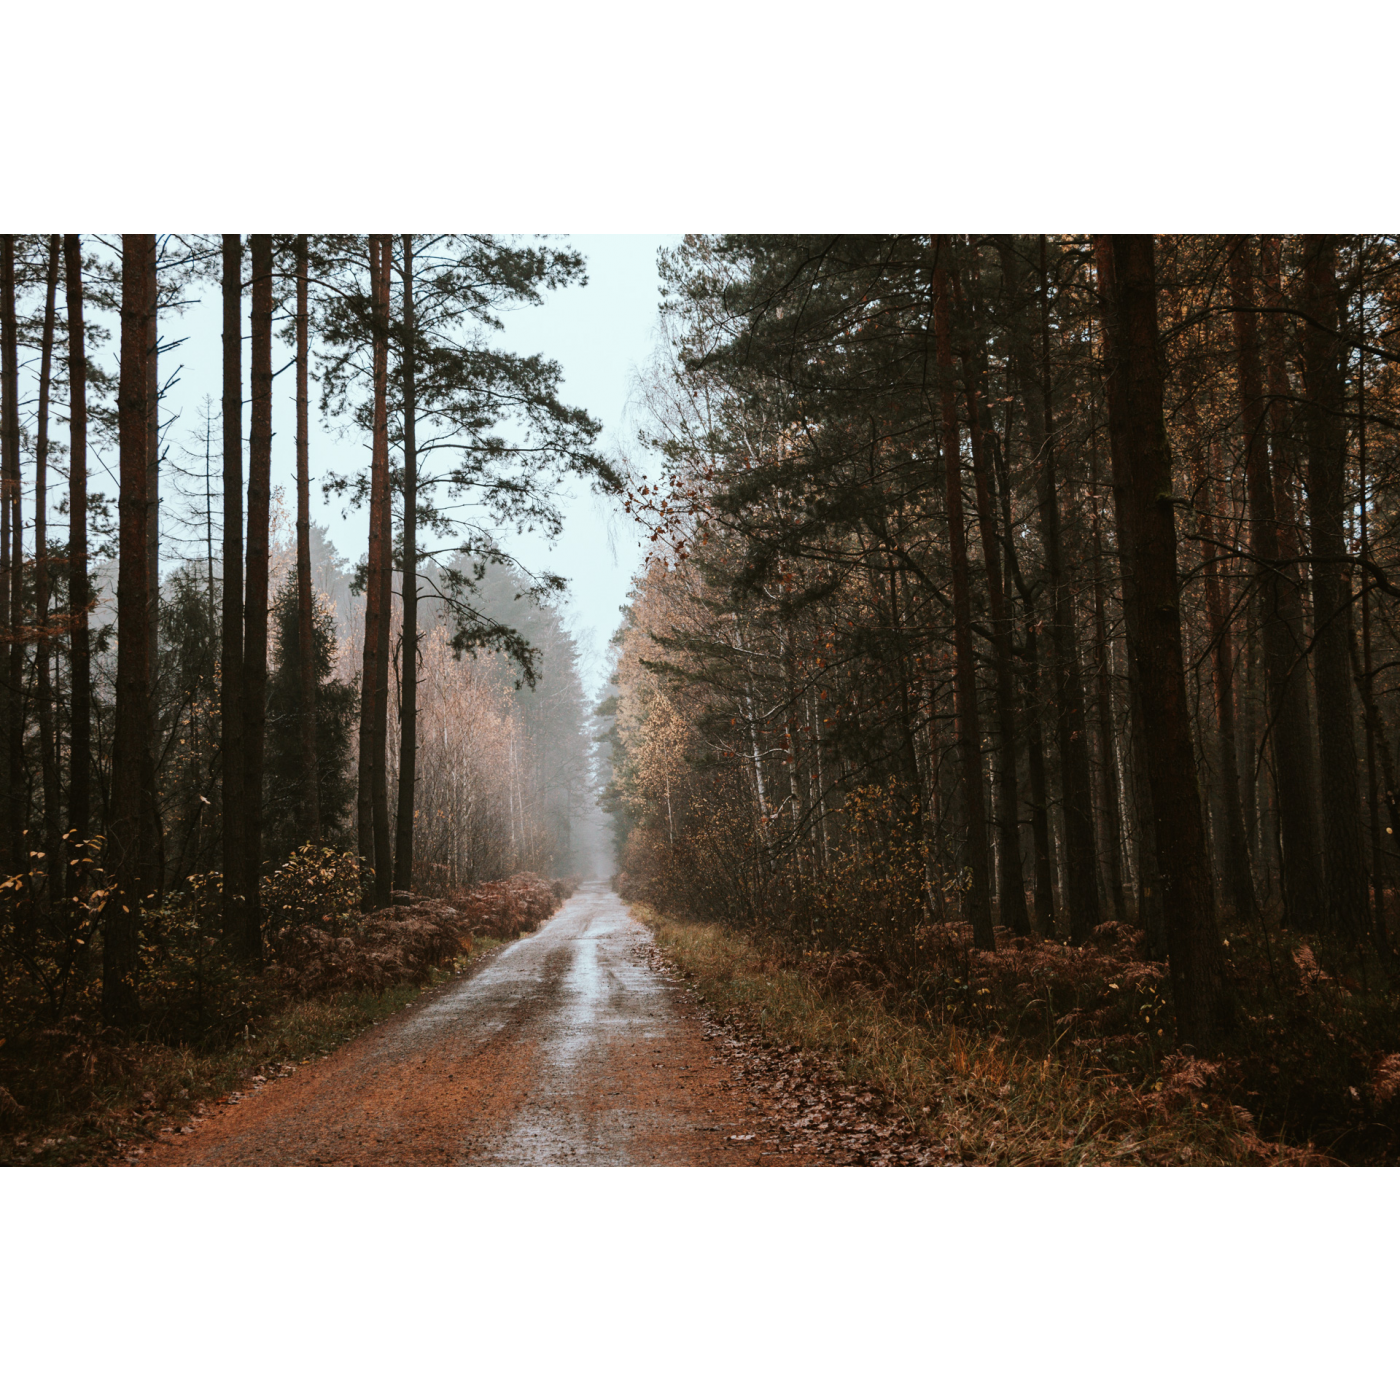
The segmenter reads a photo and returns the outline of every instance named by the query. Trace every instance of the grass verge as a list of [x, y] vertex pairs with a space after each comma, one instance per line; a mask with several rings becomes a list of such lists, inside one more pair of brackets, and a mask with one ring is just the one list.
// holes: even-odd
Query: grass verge
[[58, 1098], [42, 1118], [26, 1120], [21, 1131], [0, 1136], [0, 1166], [104, 1165], [119, 1161], [134, 1148], [159, 1140], [162, 1130], [179, 1130], [213, 1101], [248, 1085], [254, 1076], [283, 1077], [312, 1060], [326, 1057], [342, 1045], [464, 971], [510, 939], [477, 938], [471, 952], [429, 972], [426, 982], [403, 982], [379, 992], [349, 991], [298, 1001], [262, 1018], [246, 1039], [208, 1050], [157, 1043], [127, 1045], [109, 1062], [99, 1063], [65, 1096]]
[[764, 1038], [792, 1043], [832, 1061], [848, 1082], [868, 1084], [882, 1093], [916, 1130], [968, 1165], [1226, 1165], [1323, 1164], [1323, 1155], [1259, 1138], [1248, 1112], [1228, 1101], [1188, 1062], [1175, 1074], [1140, 1085], [1072, 1052], [1042, 1057], [1010, 1043], [1003, 1035], [938, 1022], [913, 999], [859, 985], [836, 990], [780, 953], [721, 926], [671, 917], [641, 903], [632, 910], [653, 932], [658, 944], [712, 1009], [745, 1018]]

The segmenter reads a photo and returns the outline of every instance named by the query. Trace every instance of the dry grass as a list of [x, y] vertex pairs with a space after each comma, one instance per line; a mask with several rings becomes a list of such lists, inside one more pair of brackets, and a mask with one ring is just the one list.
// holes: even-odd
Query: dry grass
[[1159, 1079], [1144, 1086], [1090, 1064], [1074, 1052], [1041, 1058], [1010, 1045], [1003, 1036], [937, 1022], [907, 999], [901, 1001], [888, 986], [814, 974], [718, 925], [679, 920], [639, 904], [633, 908], [695, 989], [716, 1011], [742, 1014], [765, 1034], [834, 1060], [848, 1081], [870, 1084], [885, 1095], [918, 1131], [970, 1165], [1248, 1165], [1322, 1163], [1321, 1155], [1261, 1140], [1248, 1114], [1214, 1088], [1215, 1066], [1177, 1056], [1162, 1062]]

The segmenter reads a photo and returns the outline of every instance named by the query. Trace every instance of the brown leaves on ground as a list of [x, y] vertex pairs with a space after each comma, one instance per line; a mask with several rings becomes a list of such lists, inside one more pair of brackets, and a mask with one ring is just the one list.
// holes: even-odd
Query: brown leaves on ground
[[[694, 991], [682, 991], [679, 998], [690, 1001], [705, 1025], [704, 1039], [712, 1045], [716, 1061], [727, 1066], [727, 1086], [747, 1096], [751, 1107], [766, 1116], [768, 1132], [762, 1136], [767, 1156], [797, 1155], [809, 1164], [859, 1166], [957, 1165], [943, 1146], [921, 1141], [904, 1113], [878, 1090], [867, 1084], [852, 1084], [843, 1079], [836, 1061], [794, 1045], [765, 1044], [762, 1023], [744, 1012], [715, 1013]], [[679, 968], [653, 941], [643, 943], [642, 954], [655, 971], [674, 978]], [[860, 979], [871, 972], [870, 965], [861, 960], [859, 966], [847, 962], [834, 970], [837, 978], [855, 975], [846, 985], [865, 985]]]

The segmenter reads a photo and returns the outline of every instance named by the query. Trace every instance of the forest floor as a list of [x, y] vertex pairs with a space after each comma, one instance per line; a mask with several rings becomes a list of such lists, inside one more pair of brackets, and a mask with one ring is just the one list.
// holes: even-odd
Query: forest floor
[[655, 958], [678, 973], [717, 1022], [763, 1046], [782, 1045], [786, 1055], [820, 1067], [816, 1082], [798, 1082], [806, 1122], [822, 1123], [827, 1105], [849, 1099], [851, 1085], [885, 1107], [886, 1124], [899, 1130], [907, 1159], [950, 1165], [1334, 1165], [1325, 1153], [1263, 1138], [1253, 1128], [1251, 1115], [1203, 1082], [1198, 1061], [1147, 1086], [1071, 1056], [1040, 1056], [994, 1032], [939, 1022], [885, 985], [865, 986], [793, 966], [791, 957], [718, 925], [670, 917], [639, 903], [634, 910], [655, 933]]
[[851, 1164], [935, 1161], [944, 1154], [925, 1149], [875, 1092], [833, 1080], [823, 1066], [796, 1046], [773, 1046], [711, 1016], [659, 957], [652, 937], [605, 884], [588, 884], [535, 933], [505, 946], [325, 1058], [259, 1076], [249, 1092], [228, 1095], [187, 1132], [175, 1132], [127, 1159], [141, 1165], [781, 1165], [814, 1162]]
[[21, 1132], [0, 1136], [0, 1166], [132, 1165], [168, 1136], [187, 1137], [223, 1106], [258, 1092], [265, 1085], [324, 1059], [362, 1034], [419, 1001], [447, 980], [467, 975], [502, 946], [501, 941], [487, 938], [446, 968], [432, 969], [427, 986], [403, 982], [380, 991], [358, 990], [298, 1002], [261, 1022], [256, 1038], [209, 1050], [152, 1043], [133, 1045], [120, 1072], [106, 1075], [89, 1102], [67, 1113], [58, 1111]]

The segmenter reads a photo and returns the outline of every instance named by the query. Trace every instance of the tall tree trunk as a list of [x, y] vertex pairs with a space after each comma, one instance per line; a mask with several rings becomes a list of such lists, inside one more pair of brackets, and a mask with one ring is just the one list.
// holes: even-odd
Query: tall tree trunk
[[1096, 677], [1099, 745], [1101, 750], [1100, 781], [1100, 798], [1103, 814], [1106, 878], [1115, 920], [1126, 920], [1122, 858], [1122, 841], [1112, 703], [1112, 693], [1103, 578], [1103, 553], [1097, 471], [1097, 441], [1091, 421], [1091, 469], [1090, 481], [1092, 553], [1093, 557], [1094, 659]]
[[[996, 950], [991, 917], [990, 876], [981, 757], [980, 731], [971, 630], [970, 585], [963, 511], [960, 448], [950, 339], [948, 279], [947, 267], [939, 267], [934, 275], [937, 354], [940, 376], [945, 478], [954, 620], [956, 707], [972, 885], [969, 911], [975, 947], [991, 951]], [[945, 263], [950, 251], [947, 237], [943, 235], [941, 251]]]
[[1256, 913], [1236, 761], [1233, 638], [1223, 592], [1225, 586], [1218, 571], [1215, 531], [1222, 515], [1215, 483], [1208, 476], [1195, 403], [1188, 400], [1186, 423], [1190, 432], [1194, 491], [1202, 548], [1203, 576], [1207, 618], [1211, 633], [1213, 693], [1217, 722], [1218, 758], [1225, 825], [1222, 842], [1223, 882], [1233, 911], [1240, 919], [1252, 919]]
[[357, 800], [360, 855], [374, 870], [373, 888], [366, 897], [370, 908], [383, 907], [390, 903], [392, 870], [387, 807], [386, 745], [387, 741], [388, 645], [390, 602], [390, 516], [388, 494], [387, 379], [389, 237], [370, 234], [369, 255], [372, 304], [373, 372], [373, 425], [364, 647], [362, 669], [359, 778]]
[[1008, 572], [1022, 601], [1025, 617], [1022, 726], [1025, 736], [1032, 834], [1033, 898], [1036, 930], [1044, 937], [1055, 933], [1054, 879], [1049, 826], [1049, 808], [1042, 733], [1037, 633], [1039, 624], [1035, 615], [1034, 592], [1027, 584], [1017, 563], [1010, 488], [1006, 463], [996, 436], [990, 437], [996, 474], [1001, 539]]
[[243, 507], [242, 408], [242, 246], [239, 234], [222, 236], [223, 375], [222, 400], [223, 511], [221, 685], [221, 760], [223, 783], [223, 837], [224, 857], [223, 910], [226, 932], [236, 948], [247, 948], [251, 942], [244, 884], [246, 865], [246, 834], [243, 679]]
[[49, 413], [56, 312], [56, 296], [60, 256], [60, 235], [49, 235], [45, 309], [42, 336], [36, 443], [35, 506], [36, 688], [42, 778], [44, 798], [44, 847], [48, 863], [48, 891], [50, 899], [62, 897], [66, 864], [62, 853], [58, 770], [55, 743], [50, 647], [48, 634], [49, 586], [47, 535], [47, 461], [49, 442]]
[[1083, 684], [1073, 618], [1072, 600], [1063, 559], [1053, 412], [1053, 390], [1049, 343], [1049, 294], [1046, 238], [1040, 236], [1041, 371], [1042, 413], [1038, 507], [1051, 599], [1051, 638], [1057, 708], [1058, 743], [1061, 759], [1065, 831], [1065, 904], [1068, 914], [1068, 935], [1071, 942], [1082, 943], [1101, 918]]
[[[84, 842], [90, 834], [91, 776], [91, 670], [88, 613], [90, 598], [87, 555], [86, 360], [80, 235], [64, 235], [65, 281], [68, 327], [68, 368], [70, 401], [68, 606], [71, 617], [70, 664], [70, 762], [68, 824], [76, 842]], [[86, 885], [86, 867], [81, 863], [83, 856], [76, 849], [68, 858], [80, 860], [69, 888]]]
[[108, 848], [109, 875], [115, 888], [107, 901], [103, 946], [103, 1015], [113, 1024], [130, 1025], [138, 1014], [139, 929], [146, 862], [143, 781], [149, 767], [143, 751], [148, 748], [150, 728], [147, 530], [148, 415], [147, 411], [150, 296], [150, 248], [155, 235], [123, 235], [120, 370], [118, 413], [120, 469], [116, 693]]
[[416, 438], [416, 376], [413, 265], [413, 234], [403, 234], [402, 239], [402, 356], [404, 483], [403, 487], [402, 650], [402, 686], [400, 706], [400, 742], [395, 874], [395, 887], [407, 891], [412, 885], [416, 778], [417, 655]]
[[150, 265], [147, 272], [150, 302], [147, 356], [148, 385], [146, 398], [148, 467], [147, 538], [149, 653], [153, 674], [159, 658], [159, 492], [160, 470], [159, 421], [159, 327], [158, 244], [153, 238], [149, 252]]
[[[159, 490], [158, 235], [150, 235], [145, 247], [148, 308], [146, 332], [146, 391], [145, 395], [147, 468], [146, 479], [146, 538], [147, 694], [153, 724], [158, 714], [159, 621]], [[155, 770], [155, 748], [149, 737], [142, 747], [142, 825], [141, 849], [143, 854], [142, 891], [147, 897], [157, 896], [164, 886], [164, 841]]]
[[[1138, 839], [1137, 921], [1146, 933], [1145, 947], [1153, 960], [1165, 960], [1168, 952], [1163, 882], [1157, 851], [1157, 822], [1148, 775], [1151, 743], [1141, 699], [1141, 679], [1133, 649], [1128, 647], [1128, 665], [1130, 743], [1132, 758], [1132, 784]], [[1124, 614], [1130, 613], [1133, 587], [1125, 572], [1123, 576]]]
[[[969, 416], [969, 437], [977, 504], [977, 515], [987, 581], [995, 676], [995, 700], [1000, 751], [997, 774], [998, 902], [1001, 919], [1017, 937], [1030, 938], [1032, 931], [1026, 904], [1018, 820], [1016, 773], [1017, 756], [1011, 626], [1002, 570], [1002, 549], [988, 476], [984, 430], [987, 411], [983, 391], [983, 356], [971, 350], [972, 324], [964, 326], [961, 348]], [[970, 282], [975, 299], [978, 281], [974, 261]], [[980, 309], [974, 298], [971, 321], [976, 321]]]
[[[1377, 773], [1377, 748], [1373, 727], [1369, 720], [1366, 724], [1367, 748], [1367, 792], [1368, 814], [1371, 831], [1371, 871], [1373, 901], [1373, 933], [1381, 950], [1389, 948], [1384, 895], [1385, 844], [1382, 840]], [[1366, 384], [1366, 356], [1363, 348], [1359, 356], [1357, 370], [1359, 457], [1359, 550], [1363, 565], [1369, 561], [1369, 499], [1365, 394]], [[1366, 681], [1359, 689], [1365, 706], [1373, 674], [1370, 614], [1370, 588], [1364, 587], [1361, 596], [1361, 632], [1363, 653], [1362, 672]], [[1360, 341], [1365, 344], [1365, 305], [1363, 284], [1360, 297]]]
[[0, 235], [0, 855], [6, 872], [20, 871], [24, 857], [20, 832], [24, 824], [22, 788], [14, 755], [22, 724], [21, 692], [16, 673], [16, 662], [22, 667], [23, 649], [18, 636], [22, 621], [20, 602], [21, 548], [18, 505], [20, 489], [15, 250], [15, 235]]
[[1308, 494], [1311, 523], [1315, 689], [1320, 737], [1322, 832], [1328, 923], [1332, 936], [1358, 947], [1367, 927], [1366, 879], [1348, 641], [1351, 629], [1351, 570], [1343, 530], [1346, 461], [1345, 396], [1337, 326], [1339, 318], [1335, 237], [1314, 235], [1305, 238], [1303, 257], [1307, 318], [1301, 332], [1307, 387]]
[[1156, 847], [1162, 875], [1173, 996], [1181, 1039], [1199, 1053], [1211, 1052], [1234, 1025], [1233, 1005], [1224, 972], [1192, 740], [1181, 640], [1180, 598], [1170, 457], [1163, 413], [1163, 384], [1158, 333], [1154, 247], [1151, 236], [1096, 237], [1100, 291], [1106, 300], [1105, 353], [1119, 542], [1125, 571], [1136, 580], [1128, 620], [1128, 643], [1137, 658], [1142, 711], [1153, 740], [1148, 752], [1148, 777], [1156, 820]]
[[1259, 590], [1274, 764], [1284, 856], [1282, 875], [1291, 920], [1302, 930], [1316, 929], [1322, 913], [1318, 898], [1322, 880], [1309, 779], [1310, 742], [1305, 693], [1306, 671], [1299, 646], [1301, 618], [1294, 619], [1290, 610], [1291, 585], [1279, 572], [1280, 547], [1275, 486], [1267, 457], [1257, 321], [1247, 239], [1239, 238], [1231, 246], [1229, 270], [1243, 427], [1246, 447], [1246, 476], [1251, 518], [1251, 547], [1260, 568]]
[[250, 417], [243, 668], [245, 849], [244, 860], [244, 894], [248, 912], [244, 946], [250, 959], [259, 960], [262, 952], [260, 895], [263, 787], [266, 717], [272, 389], [271, 351], [273, 303], [273, 262], [272, 235], [250, 235], [251, 290], [250, 347]]
[[1026, 628], [1024, 689], [1027, 714], [1026, 725], [1028, 780], [1030, 796], [1034, 865], [1034, 902], [1037, 927], [1042, 937], [1053, 937], [1056, 931], [1055, 900], [1054, 845], [1051, 834], [1049, 789], [1045, 761], [1045, 747], [1041, 720], [1044, 710], [1045, 676], [1038, 663], [1040, 621], [1032, 616], [1027, 619]]
[[313, 604], [310, 552], [308, 359], [309, 355], [309, 263], [308, 235], [302, 234], [293, 240], [296, 265], [296, 418], [298, 641], [300, 660], [300, 710], [299, 735], [303, 773], [303, 808], [308, 840], [321, 841], [321, 825], [319, 801], [319, 767], [316, 726], [318, 683], [314, 645]]

